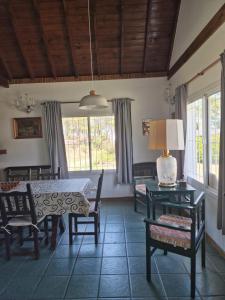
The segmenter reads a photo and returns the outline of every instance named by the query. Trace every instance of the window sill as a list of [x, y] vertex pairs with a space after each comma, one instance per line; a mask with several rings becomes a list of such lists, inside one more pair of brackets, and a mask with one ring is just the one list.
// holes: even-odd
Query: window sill
[[217, 199], [218, 195], [218, 190], [214, 189], [210, 187], [206, 187], [206, 194], [207, 194], [216, 199]]
[[202, 183], [193, 178], [189, 177], [187, 178], [187, 182], [195, 188], [200, 190], [200, 189], [205, 191], [206, 194], [215, 199], [217, 199], [218, 195], [218, 190], [215, 189], [210, 187], [211, 186], [206, 186]]
[[[69, 174], [99, 174], [103, 171], [102, 170], [83, 170], [79, 171], [69, 171]], [[105, 171], [104, 169], [104, 173], [107, 174], [114, 174], [116, 171], [116, 169], [106, 169]]]
[[193, 178], [188, 176], [187, 179], [187, 183], [191, 185], [195, 188], [201, 190], [199, 189], [205, 190], [204, 184], [196, 179]]

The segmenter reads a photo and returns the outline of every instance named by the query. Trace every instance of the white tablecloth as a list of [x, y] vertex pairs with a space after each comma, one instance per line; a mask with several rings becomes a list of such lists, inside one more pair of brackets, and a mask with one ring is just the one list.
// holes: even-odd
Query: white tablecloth
[[77, 179], [67, 179], [53, 180], [31, 181], [29, 182], [21, 181], [17, 187], [11, 191], [26, 191], [26, 183], [30, 183], [34, 200], [37, 216], [51, 215], [61, 215], [65, 213], [70, 213], [70, 212], [83, 214], [88, 215], [89, 211], [90, 204], [85, 195], [91, 187], [91, 183], [90, 179], [86, 178], [81, 178]]

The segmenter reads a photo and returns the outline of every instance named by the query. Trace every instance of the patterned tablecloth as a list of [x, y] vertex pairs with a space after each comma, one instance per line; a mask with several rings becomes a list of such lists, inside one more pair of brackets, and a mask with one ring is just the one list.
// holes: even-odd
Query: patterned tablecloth
[[26, 183], [30, 183], [35, 204], [37, 216], [52, 215], [60, 215], [71, 212], [84, 214], [88, 216], [90, 204], [86, 197], [86, 195], [91, 188], [91, 183], [90, 179], [86, 178], [80, 178], [78, 179], [67, 179], [53, 180], [31, 181], [29, 182], [21, 181], [15, 189], [11, 190], [20, 191], [26, 191]]

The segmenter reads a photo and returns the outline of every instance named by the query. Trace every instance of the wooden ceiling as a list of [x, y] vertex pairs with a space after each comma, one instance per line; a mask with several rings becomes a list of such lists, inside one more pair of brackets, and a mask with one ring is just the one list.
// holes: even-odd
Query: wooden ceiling
[[[77, 80], [90, 80], [90, 63], [87, 8], [87, 0], [0, 0], [0, 83], [5, 86], [9, 83]], [[95, 79], [101, 79], [163, 76], [167, 74], [172, 50], [180, 4], [180, 0], [90, 0], [93, 60]]]

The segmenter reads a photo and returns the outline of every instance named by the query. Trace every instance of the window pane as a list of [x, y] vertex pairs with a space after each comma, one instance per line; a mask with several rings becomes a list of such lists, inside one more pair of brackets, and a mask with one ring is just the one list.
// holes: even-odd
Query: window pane
[[90, 117], [90, 125], [91, 131], [90, 129], [91, 141], [92, 163], [92, 170], [107, 169], [115, 169], [115, 141], [114, 120], [114, 116], [105, 116], [103, 117]]
[[187, 135], [186, 158], [186, 163], [187, 175], [203, 183], [203, 125], [203, 99], [198, 99], [198, 100], [188, 105], [187, 114]]
[[216, 189], [218, 188], [218, 183], [219, 161], [219, 153], [220, 131], [220, 107], [221, 103], [220, 94], [219, 92], [208, 97], [208, 130], [209, 144], [208, 142], [209, 148], [209, 177], [208, 175], [209, 181], [209, 186]]
[[87, 117], [78, 117], [74, 118], [63, 118], [63, 126], [65, 142], [67, 159], [68, 167], [69, 171], [73, 171], [88, 170], [90, 169], [89, 152], [88, 135], [88, 121]]

